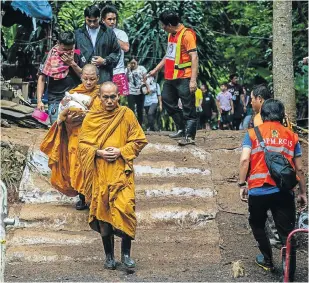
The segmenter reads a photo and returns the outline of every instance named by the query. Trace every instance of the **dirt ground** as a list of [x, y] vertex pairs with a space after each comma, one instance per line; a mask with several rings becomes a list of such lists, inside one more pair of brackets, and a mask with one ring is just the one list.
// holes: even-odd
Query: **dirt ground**
[[[197, 145], [191, 147], [196, 149], [196, 154], [189, 153], [184, 150], [180, 152], [156, 152], [149, 149], [137, 160], [137, 164], [153, 164], [169, 166], [195, 168], [203, 170], [211, 169], [211, 174], [203, 176], [180, 176], [175, 180], [171, 178], [157, 180], [146, 176], [141, 180], [137, 179], [137, 183], [141, 188], [152, 185], [163, 186], [174, 185], [195, 188], [211, 186], [216, 192], [215, 203], [218, 211], [213, 222], [205, 222], [206, 234], [202, 234], [201, 229], [195, 229], [190, 226], [172, 229], [165, 235], [164, 224], [154, 224], [148, 228], [141, 228], [133, 245], [133, 249], [139, 260], [135, 272], [120, 267], [115, 271], [105, 272], [102, 262], [84, 262], [76, 260], [73, 269], [72, 263], [66, 265], [62, 263], [50, 265], [46, 263], [25, 265], [19, 264], [7, 266], [6, 281], [154, 281], [166, 281], [251, 282], [278, 282], [280, 278], [280, 251], [274, 247], [274, 257], [276, 272], [270, 274], [255, 265], [254, 260], [258, 250], [248, 223], [247, 205], [239, 200], [239, 191], [237, 186], [239, 158], [244, 131], [218, 131], [199, 131], [197, 137]], [[46, 131], [18, 128], [2, 129], [1, 140], [18, 144], [32, 146], [39, 143]], [[296, 278], [297, 282], [308, 282], [308, 245], [300, 240]], [[200, 209], [209, 205], [202, 200], [194, 201], [179, 201], [172, 197], [160, 198], [162, 207], [169, 205]], [[165, 133], [148, 135], [149, 143], [172, 146], [177, 144], [166, 137]], [[244, 270], [244, 276], [236, 278], [232, 277], [232, 270], [233, 262], [241, 260]], [[140, 209], [145, 211], [156, 207], [157, 202], [147, 200], [137, 192], [140, 197]], [[85, 253], [96, 253], [96, 244], [88, 247], [76, 247], [76, 257], [81, 256]], [[304, 167], [308, 176], [308, 149], [306, 144], [302, 144]], [[212, 242], [207, 245], [208, 252], [204, 250], [204, 241]], [[159, 239], [155, 239], [155, 234], [160, 235]], [[65, 249], [58, 252], [65, 254]], [[95, 241], [101, 247], [102, 243]], [[207, 259], [200, 257], [205, 255]], [[204, 239], [205, 235], [210, 238]], [[183, 245], [178, 243], [187, 243]]]

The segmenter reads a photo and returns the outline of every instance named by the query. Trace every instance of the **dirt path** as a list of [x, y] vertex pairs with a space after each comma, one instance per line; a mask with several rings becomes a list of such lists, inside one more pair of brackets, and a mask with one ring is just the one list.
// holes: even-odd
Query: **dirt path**
[[[183, 148], [177, 147], [173, 141], [163, 135], [148, 135], [149, 143], [135, 163], [136, 181], [136, 195], [138, 224], [137, 235], [132, 248], [132, 256], [138, 262], [134, 273], [119, 265], [115, 271], [103, 270], [104, 251], [98, 234], [90, 230], [87, 224], [87, 212], [74, 210], [74, 199], [64, 198], [49, 186], [47, 177], [30, 170], [24, 177], [24, 182], [21, 186], [20, 197], [24, 203], [11, 205], [10, 214], [19, 216], [17, 227], [9, 230], [7, 250], [6, 281], [168, 281], [202, 281], [223, 282], [246, 281], [278, 281], [280, 277], [279, 271], [273, 274], [266, 273], [254, 265], [254, 257], [258, 251], [247, 221], [247, 206], [239, 201], [238, 190], [236, 184], [238, 177], [238, 165], [243, 132], [219, 131], [199, 132], [196, 145]], [[18, 141], [31, 147], [32, 156], [38, 154], [38, 145], [45, 132], [41, 130], [18, 129], [2, 129], [2, 140]], [[307, 282], [308, 270], [307, 247], [301, 247], [299, 254], [299, 265], [297, 273], [297, 281]], [[242, 260], [246, 276], [234, 279], [232, 275], [232, 262]], [[120, 255], [118, 239], [115, 253], [118, 261]], [[276, 249], [275, 254], [277, 268], [279, 268], [279, 253]], [[41, 172], [47, 169], [40, 167]], [[303, 156], [307, 156], [306, 148]]]

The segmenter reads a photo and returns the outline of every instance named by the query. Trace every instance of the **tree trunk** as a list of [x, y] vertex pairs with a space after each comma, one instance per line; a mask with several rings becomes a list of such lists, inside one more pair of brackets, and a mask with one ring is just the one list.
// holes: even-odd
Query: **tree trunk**
[[275, 98], [283, 102], [285, 106], [286, 112], [292, 122], [296, 122], [296, 108], [294, 84], [293, 59], [292, 42], [292, 1], [275, 0], [273, 3], [273, 74], [274, 94]]

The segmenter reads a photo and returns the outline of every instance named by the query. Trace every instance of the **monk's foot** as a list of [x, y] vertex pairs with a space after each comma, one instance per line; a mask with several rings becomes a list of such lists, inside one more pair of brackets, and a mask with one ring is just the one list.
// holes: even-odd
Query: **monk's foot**
[[81, 200], [79, 200], [76, 204], [76, 210], [84, 210], [88, 208], [87, 204], [83, 201]]
[[136, 265], [134, 260], [128, 255], [124, 254], [122, 254], [121, 259], [122, 263], [128, 268], [135, 268]]
[[116, 263], [112, 254], [108, 254], [107, 253], [105, 262], [104, 264], [104, 268], [112, 270], [115, 270], [116, 268]]

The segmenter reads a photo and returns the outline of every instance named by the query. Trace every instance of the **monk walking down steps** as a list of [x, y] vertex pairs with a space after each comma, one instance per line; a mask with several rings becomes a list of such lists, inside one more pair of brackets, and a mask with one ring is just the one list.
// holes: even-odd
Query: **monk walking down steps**
[[138, 155], [141, 150], [146, 146], [147, 142], [145, 135], [134, 114], [130, 109], [124, 106], [118, 106], [119, 94], [117, 86], [111, 82], [104, 82], [100, 88], [99, 97], [95, 99], [93, 106], [83, 122], [79, 138], [78, 154], [83, 168], [84, 192], [87, 203], [91, 203], [90, 208], [89, 223], [92, 229], [100, 233], [101, 235], [106, 256], [104, 267], [108, 269], [116, 269], [116, 264], [114, 253], [114, 234], [122, 238], [121, 249], [121, 261], [127, 267], [131, 268], [135, 267], [135, 261], [130, 257], [131, 245], [131, 240], [135, 238], [136, 226], [135, 201], [135, 192], [133, 166], [133, 161]]
[[95, 97], [98, 96], [99, 90], [98, 82], [99, 78], [99, 71], [94, 65], [88, 64], [82, 68], [81, 79], [82, 83], [75, 88], [71, 89], [61, 101], [59, 105], [57, 121], [55, 121], [42, 142], [40, 148], [49, 158], [48, 163], [51, 173], [51, 183], [53, 187], [65, 195], [73, 197], [79, 194], [80, 199], [76, 205], [76, 209], [81, 210], [87, 208], [84, 199], [83, 192], [84, 188], [83, 181], [81, 174], [81, 164], [77, 155], [78, 140], [80, 128], [87, 111], [91, 108]]

